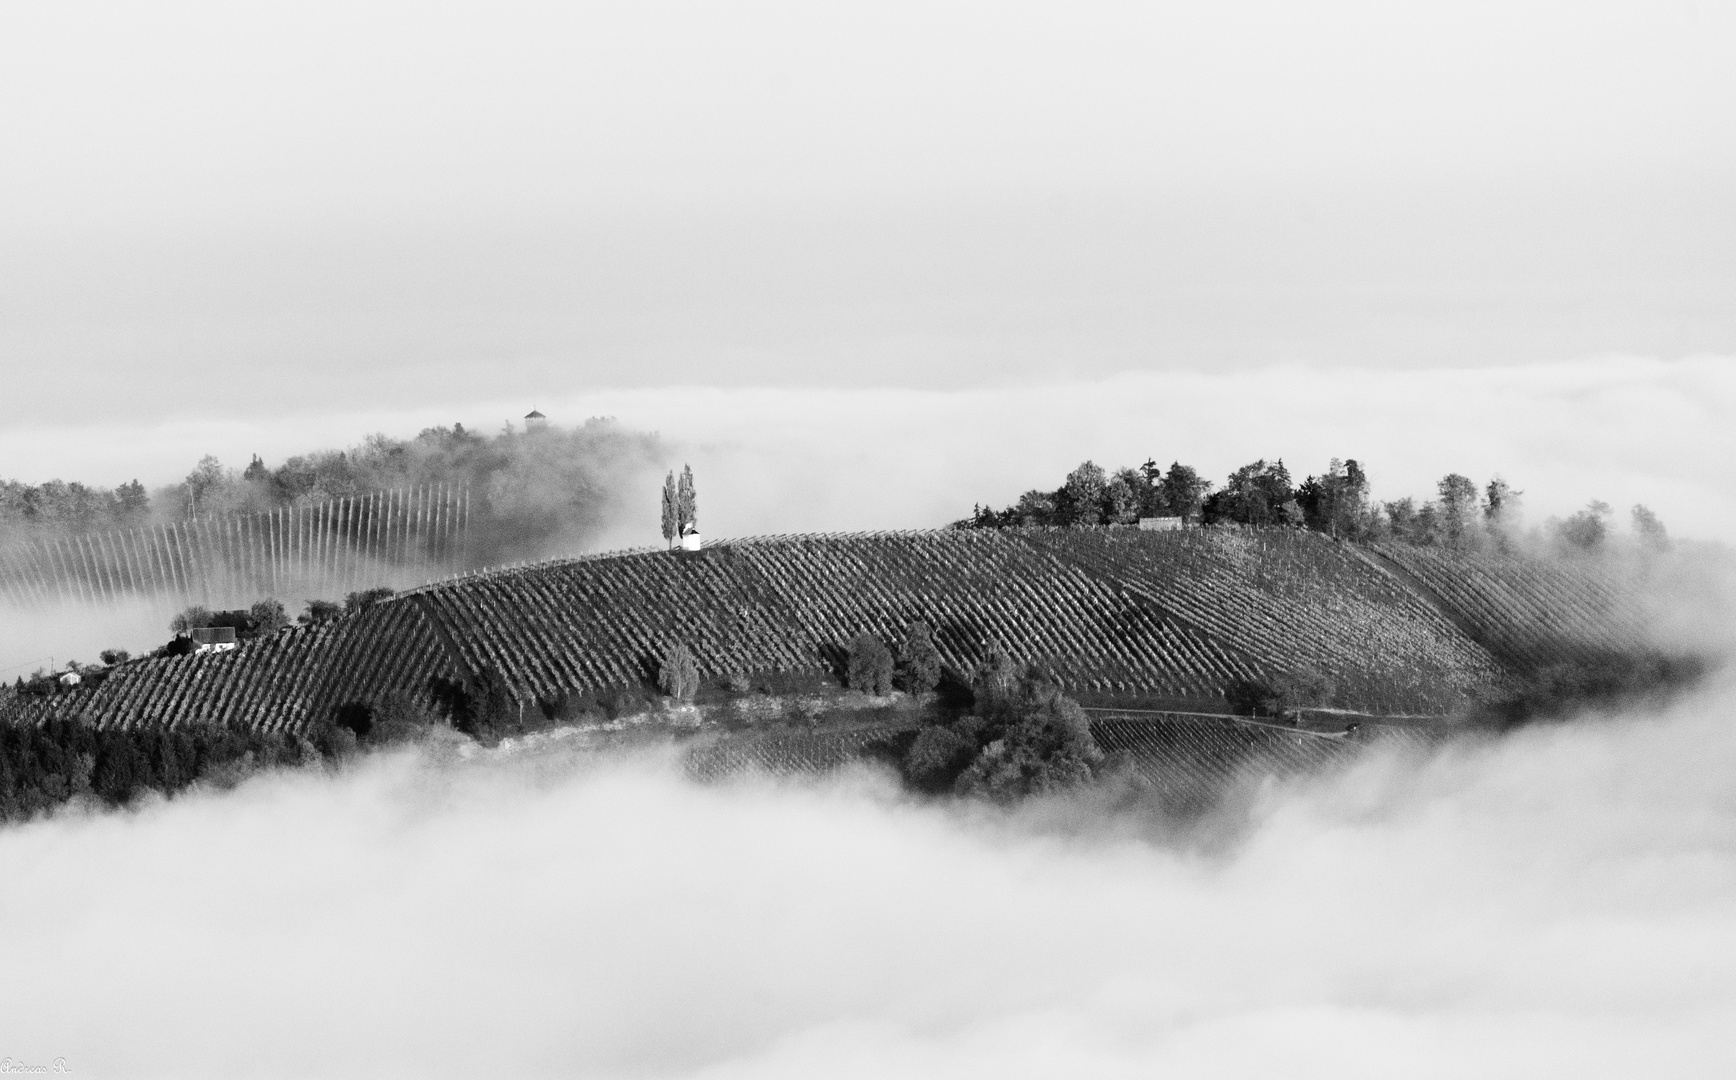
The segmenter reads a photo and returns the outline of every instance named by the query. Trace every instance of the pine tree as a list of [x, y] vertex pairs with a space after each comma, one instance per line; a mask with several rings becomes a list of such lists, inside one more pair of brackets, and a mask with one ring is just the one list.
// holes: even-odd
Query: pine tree
[[675, 474], [672, 470], [667, 475], [662, 495], [662, 511], [661, 534], [669, 545], [673, 546], [679, 534], [680, 523], [678, 497]]
[[677, 518], [678, 534], [683, 535], [697, 531], [696, 514], [696, 497], [691, 467], [684, 464], [677, 492]]

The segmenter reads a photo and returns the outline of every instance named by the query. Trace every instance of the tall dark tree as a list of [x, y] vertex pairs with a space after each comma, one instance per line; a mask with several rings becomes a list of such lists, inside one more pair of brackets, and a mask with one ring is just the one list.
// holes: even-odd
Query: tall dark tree
[[891, 692], [895, 665], [891, 653], [877, 636], [864, 631], [852, 640], [848, 648], [846, 677], [849, 688], [875, 695], [885, 695]]
[[1360, 538], [1368, 532], [1367, 478], [1356, 459], [1342, 462], [1334, 457], [1326, 474], [1319, 476], [1310, 476], [1296, 492], [1296, 499], [1308, 527], [1335, 537]]
[[677, 516], [678, 534], [683, 535], [697, 531], [697, 512], [696, 493], [691, 467], [684, 464], [677, 488]]
[[1594, 499], [1582, 510], [1556, 525], [1554, 530], [1559, 540], [1569, 548], [1584, 551], [1595, 551], [1603, 548], [1608, 532], [1607, 521], [1612, 512], [1609, 504]]
[[1108, 482], [1105, 470], [1088, 459], [1069, 473], [1063, 486], [1056, 494], [1058, 523], [1065, 525], [1093, 525], [1101, 523], [1104, 494]]
[[1495, 477], [1485, 487], [1482, 509], [1484, 529], [1497, 544], [1505, 547], [1519, 527], [1522, 518], [1521, 491], [1515, 490], [1503, 478]]
[[1261, 459], [1237, 470], [1229, 476], [1223, 489], [1207, 498], [1202, 507], [1202, 519], [1208, 523], [1232, 522], [1256, 526], [1302, 524], [1302, 511], [1296, 503], [1289, 473], [1281, 459], [1273, 463]]
[[1032, 490], [1024, 493], [1012, 509], [1017, 524], [1027, 526], [1037, 526], [1061, 524], [1059, 507], [1054, 493], [1037, 490]]
[[929, 627], [925, 621], [918, 619], [909, 623], [899, 647], [898, 663], [900, 679], [906, 692], [920, 703], [923, 694], [938, 685], [942, 666], [941, 656], [933, 641]]
[[272, 598], [267, 598], [254, 603], [249, 609], [253, 636], [261, 636], [271, 634], [288, 625], [290, 621], [282, 602]]
[[1153, 508], [1156, 515], [1181, 517], [1185, 520], [1195, 521], [1200, 519], [1203, 503], [1212, 486], [1211, 482], [1202, 479], [1192, 467], [1174, 461], [1157, 486], [1157, 505]]
[[1474, 546], [1481, 534], [1477, 528], [1478, 510], [1478, 493], [1474, 483], [1462, 474], [1450, 473], [1437, 483], [1438, 507], [1442, 540], [1448, 546], [1460, 548]]
[[1102, 520], [1109, 524], [1132, 524], [1139, 518], [1141, 507], [1139, 474], [1132, 469], [1123, 469], [1110, 479], [1104, 489], [1100, 511]]
[[1667, 550], [1671, 545], [1665, 526], [1653, 511], [1642, 504], [1635, 504], [1631, 510], [1632, 527], [1636, 537], [1644, 546], [1657, 551]]
[[680, 533], [680, 516], [677, 484], [674, 470], [669, 470], [662, 492], [661, 519], [661, 534], [669, 546], [673, 547]]
[[121, 527], [132, 527], [143, 524], [149, 516], [150, 501], [145, 489], [138, 479], [117, 486], [114, 493], [115, 500], [114, 525]]

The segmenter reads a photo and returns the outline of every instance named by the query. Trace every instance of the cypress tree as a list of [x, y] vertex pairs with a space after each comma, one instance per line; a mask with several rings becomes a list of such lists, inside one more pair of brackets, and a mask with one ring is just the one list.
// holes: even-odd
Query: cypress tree
[[661, 532], [668, 545], [673, 546], [680, 532], [680, 518], [677, 485], [674, 473], [672, 469], [667, 475], [662, 495], [662, 513]]
[[684, 535], [691, 531], [696, 531], [696, 495], [691, 467], [684, 464], [678, 487], [677, 500], [678, 534]]

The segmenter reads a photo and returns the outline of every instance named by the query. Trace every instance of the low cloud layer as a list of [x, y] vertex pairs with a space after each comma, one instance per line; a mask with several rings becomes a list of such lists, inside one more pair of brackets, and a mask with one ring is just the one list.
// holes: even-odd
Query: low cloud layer
[[1231, 815], [1187, 829], [1136, 808], [1047, 803], [1012, 813], [911, 803], [878, 777], [695, 786], [659, 757], [601, 759], [557, 749], [456, 760], [400, 753], [333, 776], [282, 775], [125, 814], [67, 817], [0, 831], [3, 1054], [28, 1063], [63, 1057], [82, 1075], [1037, 1076], [1724, 1076], [1736, 1065], [1727, 1034], [1736, 1020], [1736, 720], [1728, 687], [1661, 715], [1593, 719], [1421, 759], [1375, 753], [1342, 775], [1291, 784], [1256, 783]]
[[[1716, 465], [1725, 456], [1727, 417], [1736, 414], [1736, 363], [1714, 356], [1674, 361], [1613, 356], [1565, 363], [1506, 368], [1421, 370], [1303, 367], [1123, 374], [1113, 378], [963, 390], [674, 387], [594, 391], [534, 402], [560, 423], [601, 415], [661, 435], [673, 468], [691, 460], [700, 484], [700, 525], [707, 535], [736, 536], [778, 532], [930, 527], [968, 515], [973, 501], [1004, 504], [1031, 487], [1053, 487], [1084, 457], [1113, 465], [1181, 459], [1215, 480], [1256, 457], [1283, 457], [1298, 476], [1323, 469], [1333, 455], [1365, 461], [1378, 498], [1431, 495], [1435, 479], [1453, 470], [1483, 481], [1498, 472], [1523, 491], [1532, 517], [1570, 513], [1597, 497], [1625, 510], [1644, 501], [1680, 536], [1725, 537], [1736, 534], [1736, 478]], [[414, 412], [329, 412], [268, 422], [171, 424], [138, 430], [111, 429], [98, 441], [85, 428], [48, 425], [0, 434], [0, 454], [29, 476], [57, 474], [113, 484], [140, 472], [148, 483], [178, 479], [205, 452], [235, 463], [258, 451], [272, 461], [322, 445], [346, 445], [370, 430], [408, 436], [426, 425], [458, 421], [487, 431], [528, 410], [531, 402], [466, 400]], [[658, 486], [650, 483], [591, 542], [598, 548], [658, 543]], [[121, 463], [106, 449], [123, 441], [132, 449]]]

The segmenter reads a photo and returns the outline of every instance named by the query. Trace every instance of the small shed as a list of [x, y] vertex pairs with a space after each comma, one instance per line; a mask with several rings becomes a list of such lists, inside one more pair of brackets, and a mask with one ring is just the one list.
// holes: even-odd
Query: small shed
[[1170, 531], [1182, 529], [1184, 525], [1184, 518], [1180, 516], [1141, 517], [1138, 522], [1138, 529], [1145, 531]]
[[202, 627], [190, 629], [190, 635], [195, 643], [197, 653], [230, 651], [237, 647], [236, 629], [232, 626], [221, 626], [217, 627]]

